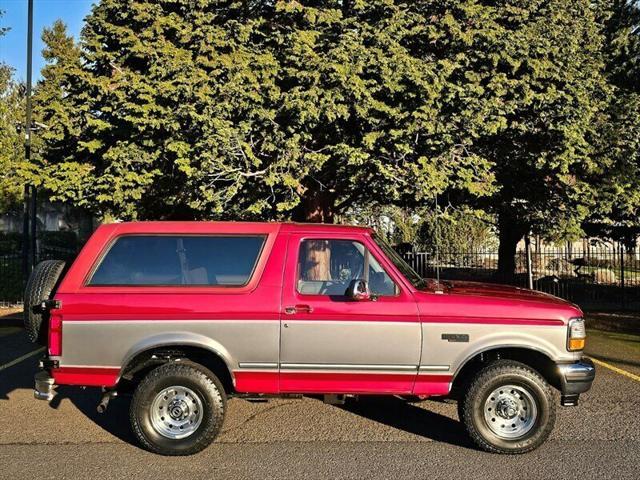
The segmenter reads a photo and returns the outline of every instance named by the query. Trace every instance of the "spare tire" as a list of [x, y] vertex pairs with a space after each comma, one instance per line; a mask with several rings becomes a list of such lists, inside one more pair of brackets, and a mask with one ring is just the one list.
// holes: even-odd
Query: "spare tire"
[[24, 325], [29, 337], [32, 342], [46, 346], [47, 342], [47, 334], [49, 315], [46, 309], [41, 308], [42, 302], [51, 298], [55, 288], [60, 280], [63, 270], [65, 266], [65, 262], [60, 260], [46, 260], [37, 264], [30, 275], [25, 289], [24, 300]]

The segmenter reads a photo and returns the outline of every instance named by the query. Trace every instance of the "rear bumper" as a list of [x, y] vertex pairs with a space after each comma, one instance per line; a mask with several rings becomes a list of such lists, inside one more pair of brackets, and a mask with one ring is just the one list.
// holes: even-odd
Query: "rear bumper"
[[34, 398], [41, 400], [50, 401], [55, 395], [55, 387], [54, 380], [45, 369], [35, 374], [34, 379], [35, 386], [34, 391]]
[[562, 395], [562, 404], [568, 406], [577, 405], [579, 395], [589, 390], [595, 377], [595, 367], [592, 361], [587, 358], [582, 358], [579, 362], [575, 363], [558, 365], [560, 376], [560, 388]]

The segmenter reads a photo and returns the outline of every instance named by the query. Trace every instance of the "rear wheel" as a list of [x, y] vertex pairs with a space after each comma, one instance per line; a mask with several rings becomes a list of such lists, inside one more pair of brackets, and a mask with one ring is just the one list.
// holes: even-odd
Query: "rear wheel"
[[222, 426], [226, 409], [226, 397], [221, 383], [214, 374], [202, 366], [188, 362], [171, 362], [152, 370], [140, 383], [135, 391], [130, 410], [130, 419], [134, 433], [142, 445], [150, 451], [164, 455], [188, 455], [196, 453], [207, 447], [217, 436]]
[[25, 289], [24, 300], [24, 325], [29, 337], [32, 342], [47, 345], [48, 317], [48, 312], [40, 307], [42, 302], [51, 298], [54, 291], [60, 279], [65, 266], [65, 262], [60, 260], [48, 260], [40, 262], [36, 265], [30, 275]]
[[488, 365], [473, 378], [460, 404], [459, 413], [467, 431], [474, 442], [482, 449], [496, 453], [525, 453], [538, 447], [546, 440], [553, 428], [555, 421], [555, 406], [550, 386], [538, 373], [522, 363], [506, 360], [498, 360]]

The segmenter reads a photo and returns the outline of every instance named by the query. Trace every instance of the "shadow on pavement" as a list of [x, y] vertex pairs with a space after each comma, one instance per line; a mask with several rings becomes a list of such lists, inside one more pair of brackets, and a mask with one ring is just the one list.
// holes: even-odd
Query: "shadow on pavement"
[[[97, 388], [66, 387], [61, 386], [57, 388], [57, 395], [49, 402], [49, 406], [54, 409], [58, 409], [62, 401], [67, 399], [83, 414], [98, 426], [122, 440], [133, 445], [137, 445], [130, 429], [128, 418], [129, 397], [125, 396], [113, 399], [109, 404], [107, 412], [103, 414], [99, 414], [96, 409], [101, 396], [101, 391]], [[40, 355], [35, 355], [15, 365], [0, 371], [0, 410], [4, 409], [3, 403], [10, 401], [9, 395], [16, 390], [34, 390], [34, 375], [37, 371]], [[0, 338], [0, 364], [14, 359], [25, 353], [35, 350], [38, 346], [29, 342], [24, 331]], [[41, 402], [32, 397], [28, 401]]]
[[62, 401], [66, 399], [70, 401], [78, 410], [92, 421], [98, 426], [125, 442], [137, 446], [137, 443], [130, 428], [129, 419], [129, 408], [130, 400], [129, 396], [117, 397], [110, 401], [107, 411], [102, 414], [98, 413], [96, 409], [102, 394], [101, 390], [97, 388], [89, 388], [83, 389], [79, 387], [69, 387], [61, 386], [57, 388], [57, 395], [53, 398], [49, 404], [51, 408], [57, 409]]
[[6, 326], [15, 327], [23, 327], [23, 322], [22, 311], [18, 309], [0, 309], [0, 327]]
[[[396, 397], [362, 396], [358, 402], [350, 402], [340, 408], [365, 418], [435, 441], [468, 448], [473, 448], [465, 433], [462, 425], [457, 421], [415, 405]], [[137, 445], [129, 426], [128, 413], [130, 399], [127, 395], [111, 400], [106, 414], [99, 414], [96, 409], [102, 393], [99, 388], [87, 388], [58, 386], [56, 395], [48, 406], [57, 410], [66, 398], [83, 414], [98, 426], [125, 442], [133, 445]], [[36, 355], [8, 368], [0, 371], [0, 410], [3, 402], [8, 401], [10, 392], [21, 389], [33, 390], [33, 377], [36, 372], [40, 355]], [[9, 361], [33, 350], [39, 347], [29, 342], [24, 331], [0, 337], [0, 360]]]
[[421, 408], [398, 397], [383, 397], [374, 396], [370, 397], [362, 397], [356, 402], [348, 402], [344, 405], [339, 407], [349, 412], [397, 429], [439, 442], [467, 448], [475, 449], [465, 432], [463, 425], [459, 422], [443, 415]]

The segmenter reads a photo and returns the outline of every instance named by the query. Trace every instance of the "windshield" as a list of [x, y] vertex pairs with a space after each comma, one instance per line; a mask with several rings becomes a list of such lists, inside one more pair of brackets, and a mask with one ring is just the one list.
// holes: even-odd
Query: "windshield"
[[424, 288], [426, 282], [420, 276], [390, 245], [376, 234], [373, 235], [374, 240], [396, 267], [409, 281], [415, 288], [419, 289]]

